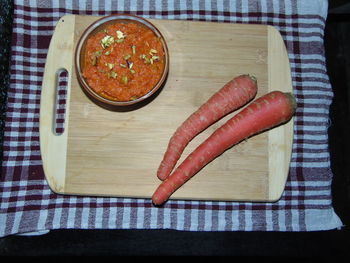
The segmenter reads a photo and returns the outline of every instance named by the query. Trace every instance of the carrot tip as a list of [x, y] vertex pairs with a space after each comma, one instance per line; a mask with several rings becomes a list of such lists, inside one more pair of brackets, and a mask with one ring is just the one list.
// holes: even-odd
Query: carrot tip
[[168, 176], [161, 175], [157, 175], [158, 179], [162, 181], [164, 181], [167, 177]]
[[157, 199], [159, 198], [153, 197], [152, 196], [152, 200], [150, 201], [152, 201], [152, 205], [156, 207], [160, 207], [164, 204], [163, 203], [159, 203]]
[[295, 112], [297, 108], [297, 104], [295, 96], [291, 93], [286, 93], [286, 95], [288, 98], [292, 106], [292, 111]]
[[257, 78], [253, 75], [247, 74], [248, 77], [256, 83], [257, 83]]
[[155, 203], [152, 201], [152, 205], [155, 207], [161, 207], [162, 205], [163, 204], [159, 204]]

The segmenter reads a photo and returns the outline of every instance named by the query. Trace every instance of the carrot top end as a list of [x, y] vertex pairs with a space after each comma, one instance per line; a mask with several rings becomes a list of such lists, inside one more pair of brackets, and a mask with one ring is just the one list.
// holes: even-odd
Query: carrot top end
[[297, 103], [294, 95], [293, 94], [288, 92], [289, 93], [285, 93], [289, 101], [292, 108], [292, 109], [293, 115], [296, 110], [297, 108]]
[[256, 83], [257, 83], [257, 78], [253, 75], [247, 74], [247, 75], [250, 79]]

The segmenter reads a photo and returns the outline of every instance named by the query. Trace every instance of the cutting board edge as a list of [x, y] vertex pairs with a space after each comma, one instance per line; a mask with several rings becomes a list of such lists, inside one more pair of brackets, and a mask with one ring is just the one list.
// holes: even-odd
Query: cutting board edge
[[[270, 197], [262, 198], [238, 198], [240, 197], [232, 198], [215, 198], [197, 197], [181, 195], [180, 197], [175, 196], [171, 196], [168, 200], [175, 201], [204, 201], [227, 202], [237, 202], [235, 201], [244, 202], [258, 202], [256, 203], [262, 202], [260, 203], [269, 202], [275, 202], [279, 200], [268, 198]], [[50, 189], [54, 192], [61, 195], [71, 196], [71, 195], [75, 196], [79, 196], [102, 197], [122, 198], [137, 199], [147, 199], [151, 200], [151, 195], [132, 195], [122, 194], [124, 195], [113, 194], [105, 193], [107, 194], [97, 193], [87, 192], [83, 192], [67, 191], [64, 189], [56, 191], [56, 189]]]
[[[63, 185], [61, 182], [60, 187], [55, 186], [54, 180], [54, 177], [48, 177], [50, 176], [46, 177], [51, 187], [52, 184], [52, 190], [57, 193], [64, 194], [84, 195], [88, 195], [86, 194], [74, 193], [70, 193], [66, 191], [65, 192], [65, 188], [64, 179], [63, 181]], [[276, 197], [276, 194], [272, 193], [271, 189], [268, 190], [270, 191], [266, 199], [253, 200], [239, 199], [235, 199], [233, 200], [237, 200], [256, 201], [258, 202], [261, 201], [261, 202], [268, 201], [268, 202], [275, 201]], [[136, 197], [133, 195], [129, 196], [123, 195], [123, 197], [136, 198], [142, 198], [143, 196], [137, 197]], [[202, 199], [200, 198], [196, 199], [191, 197], [191, 200], [208, 200], [208, 198]], [[106, 195], [100, 194], [90, 194], [89, 192], [89, 195], [96, 196], [104, 196]], [[211, 200], [223, 201], [225, 201], [221, 199], [213, 199]], [[149, 198], [149, 196], [145, 196], [143, 197], [145, 198]], [[174, 200], [179, 200], [179, 199], [175, 197]], [[181, 197], [181, 200], [186, 199]], [[68, 15], [71, 16], [76, 16], [74, 15]], [[229, 201], [234, 201], [232, 200], [226, 200]], [[107, 196], [111, 196], [110, 194]], [[74, 28], [73, 31], [74, 33]], [[284, 189], [284, 184], [283, 187]]]
[[[269, 179], [268, 200], [274, 201], [278, 201], [282, 196], [288, 176], [292, 151], [294, 122], [294, 117], [289, 122], [269, 131], [269, 172], [270, 170]], [[293, 94], [293, 89], [290, 65], [288, 53], [281, 34], [275, 27], [268, 25], [268, 86], [268, 91], [279, 90]], [[279, 68], [280, 63], [287, 65], [282, 71], [280, 66]], [[284, 164], [280, 166], [275, 165], [277, 160]], [[281, 138], [278, 140], [275, 138]]]

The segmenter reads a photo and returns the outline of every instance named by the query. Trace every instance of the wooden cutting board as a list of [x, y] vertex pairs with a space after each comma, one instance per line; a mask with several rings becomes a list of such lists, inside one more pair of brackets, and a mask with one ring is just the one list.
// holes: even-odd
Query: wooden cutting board
[[[156, 172], [167, 146], [168, 140], [179, 125], [215, 92], [234, 77], [244, 73], [257, 76], [259, 89], [257, 96], [261, 96], [269, 91], [276, 90], [292, 92], [290, 67], [285, 45], [278, 31], [270, 26], [261, 25], [149, 19], [163, 34], [168, 44], [170, 55], [170, 70], [165, 87], [144, 106], [128, 111], [110, 111], [97, 106], [84, 94], [77, 80], [74, 68], [74, 54], [75, 46], [84, 29], [98, 18], [93, 16], [79, 16], [69, 15], [61, 18], [58, 22], [49, 47], [42, 87], [40, 115], [40, 141], [44, 170], [47, 181], [54, 192], [64, 194], [100, 196], [138, 197], [149, 198], [160, 182], [156, 176]], [[275, 201], [279, 199], [283, 191], [288, 173], [293, 135], [293, 120], [289, 123], [244, 141], [230, 149], [209, 164], [174, 194], [172, 199], [211, 200]], [[61, 135], [54, 134], [57, 71], [63, 68], [67, 70], [68, 76], [65, 128]], [[207, 129], [190, 143], [183, 154], [181, 161], [218, 127], [235, 114], [234, 112]]]

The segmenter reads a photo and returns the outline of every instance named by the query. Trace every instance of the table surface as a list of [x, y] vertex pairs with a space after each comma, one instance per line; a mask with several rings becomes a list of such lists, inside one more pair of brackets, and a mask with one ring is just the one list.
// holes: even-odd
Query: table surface
[[[326, 49], [326, 55], [329, 57], [327, 66], [335, 94], [335, 98], [331, 118], [334, 123], [330, 130], [330, 142], [332, 154], [332, 164], [334, 171], [335, 190], [334, 194], [334, 206], [338, 215], [339, 215], [345, 224], [349, 224], [349, 216], [346, 212], [349, 208], [349, 201], [346, 195], [349, 191], [348, 178], [344, 172], [349, 147], [349, 143], [339, 124], [340, 121], [347, 119], [349, 115], [345, 116], [336, 111], [343, 106], [348, 105], [346, 96], [342, 96], [344, 91], [343, 86], [350, 85], [337, 75], [338, 70], [350, 70], [342, 67], [347, 63], [341, 63], [331, 59], [336, 54], [342, 50], [341, 46], [348, 45], [349, 38], [343, 37], [344, 25], [349, 25], [349, 21], [335, 21], [330, 20], [327, 24], [331, 32], [335, 30], [338, 34], [342, 34], [340, 38], [330, 33], [326, 34], [326, 45], [328, 40], [332, 40], [331, 48]], [[141, 231], [112, 231], [110, 232], [98, 231], [88, 233], [83, 231], [53, 231], [49, 234], [36, 239], [32, 239], [36, 245], [48, 248], [42, 242], [55, 238], [62, 240], [60, 244], [64, 248], [64, 239], [71, 237], [73, 246], [78, 246], [78, 244], [85, 244], [85, 248], [89, 248], [88, 241], [92, 242], [93, 238], [97, 238], [96, 243], [104, 244], [106, 248], [105, 252], [113, 253], [108, 248], [107, 241], [122, 237], [122, 240], [134, 241], [144, 235], [145, 232]], [[245, 233], [241, 235], [236, 233], [195, 233], [188, 233], [187, 237], [193, 237], [189, 240], [197, 241], [204, 237], [206, 234], [214, 237], [213, 241], [205, 244], [213, 245], [227, 237], [232, 245], [237, 245], [236, 238], [246, 241], [256, 241], [250, 248], [245, 250], [240, 245], [240, 252], [225, 247], [218, 250], [218, 254], [237, 254], [241, 253], [256, 254], [265, 254], [273, 253], [268, 248], [271, 242], [266, 242], [261, 248], [254, 251], [254, 244], [258, 244], [260, 238], [267, 237], [262, 233]], [[309, 233], [299, 245], [290, 246], [289, 251], [293, 250], [296, 251], [302, 247], [302, 244], [321, 243], [325, 244], [330, 239], [336, 240], [343, 234], [338, 231], [328, 231], [323, 235], [320, 233]], [[5, 251], [10, 254], [20, 250], [16, 245], [21, 244], [22, 237], [10, 237], [2, 240], [9, 240], [9, 243], [1, 242], [2, 248], [1, 253], [5, 254]], [[282, 240], [300, 240], [301, 234], [290, 235], [286, 233], [267, 233], [272, 240], [279, 240], [282, 242], [277, 242], [282, 250], [288, 244]], [[151, 231], [153, 234], [146, 233], [155, 240], [162, 240], [170, 236], [175, 237], [175, 241], [186, 236], [186, 233], [163, 231]], [[332, 245], [323, 248], [323, 253], [333, 253], [334, 251], [346, 253], [341, 242], [336, 242]], [[125, 246], [121, 246], [120, 254], [126, 254], [131, 253], [130, 243], [125, 242]], [[184, 254], [196, 253], [196, 247], [198, 250], [200, 245], [189, 248], [181, 247]], [[146, 246], [149, 250], [139, 250], [141, 254], [151, 254], [155, 252], [150, 246]], [[75, 251], [71, 250], [67, 253], [76, 254], [83, 253], [84, 249]], [[166, 245], [167, 251], [171, 254], [176, 252]], [[309, 244], [309, 253], [316, 252]], [[87, 243], [82, 242], [80, 238], [85, 236]], [[142, 241], [133, 243], [136, 245], [146, 241], [139, 239]], [[41, 253], [51, 253], [47, 250], [41, 250]], [[29, 246], [27, 246], [27, 253], [30, 254]], [[8, 248], [13, 248], [12, 252], [9, 252]], [[98, 253], [104, 253], [101, 251], [94, 251]], [[349, 53], [345, 58], [349, 58]], [[211, 249], [206, 252], [210, 253]], [[336, 39], [339, 43], [335, 43]], [[261, 251], [264, 247], [265, 251]], [[112, 242], [109, 244], [116, 244]]]
[[[172, 204], [173, 208], [178, 209], [182, 209], [183, 205], [176, 203], [177, 204]], [[293, 202], [293, 195], [292, 193], [289, 197], [290, 198], [292, 198], [292, 199], [285, 199], [284, 202], [286, 202], [286, 200]], [[276, 17], [275, 19], [267, 20], [270, 18], [266, 18], [268, 23], [270, 20], [271, 24], [273, 20], [275, 24]], [[248, 204], [238, 204], [241, 206], [245, 207], [246, 208], [251, 206], [245, 206]], [[294, 64], [294, 70], [299, 70], [298, 66], [295, 66]], [[301, 188], [298, 186], [298, 191], [303, 191], [301, 190], [306, 188]], [[290, 185], [290, 188], [292, 192], [293, 190], [293, 184]], [[302, 96], [306, 94], [299, 94], [299, 98], [304, 97]], [[297, 230], [301, 228], [297, 228], [299, 227], [293, 229], [293, 227], [292, 226], [291, 230]], [[298, 80], [294, 80], [296, 84], [298, 84]], [[182, 16], [184, 16], [188, 15], [187, 12], [186, 14], [182, 14]], [[305, 208], [305, 204], [307, 203], [303, 203], [303, 207]], [[296, 85], [297, 90], [299, 86], [300, 89], [299, 85]], [[59, 202], [63, 202], [61, 198]], [[35, 170], [31, 172], [38, 172]], [[288, 215], [287, 211], [285, 215]], [[287, 47], [288, 45], [288, 40], [287, 42]], [[291, 64], [295, 63], [295, 61]], [[145, 206], [146, 208], [148, 207], [146, 206]], [[292, 60], [293, 62], [293, 57]], [[231, 206], [232, 208], [232, 203]], [[275, 207], [276, 208], [279, 206]], [[303, 186], [305, 187], [305, 185]], [[213, 207], [212, 205], [211, 207]], [[143, 209], [145, 209], [144, 207]], [[170, 209], [169, 211], [171, 211]], [[290, 46], [289, 47], [290, 49]], [[305, 221], [305, 218], [304, 219]]]

